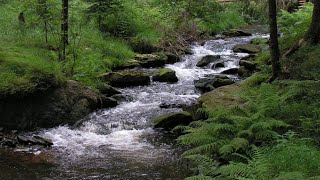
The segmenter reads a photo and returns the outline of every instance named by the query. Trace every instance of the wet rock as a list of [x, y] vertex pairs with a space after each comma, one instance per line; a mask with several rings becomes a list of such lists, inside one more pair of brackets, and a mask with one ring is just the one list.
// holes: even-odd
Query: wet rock
[[53, 142], [49, 139], [39, 136], [34, 136], [33, 138], [35, 139], [36, 143], [35, 145], [42, 145], [46, 147], [52, 146], [53, 144]]
[[9, 138], [5, 137], [4, 137], [1, 142], [1, 145], [7, 147], [13, 148], [17, 146], [17, 141], [14, 139]]
[[248, 53], [257, 53], [261, 52], [261, 48], [257, 45], [249, 44], [237, 44], [239, 45], [235, 45], [232, 50], [235, 52]]
[[102, 96], [101, 99], [102, 104], [101, 105], [102, 108], [109, 108], [116, 107], [118, 104], [117, 100], [111, 97]]
[[100, 87], [98, 88], [101, 93], [105, 96], [109, 97], [117, 94], [121, 94], [122, 93], [113, 87], [105, 83]]
[[180, 57], [178, 57], [180, 56], [172, 53], [170, 53], [166, 52], [165, 55], [167, 56], [167, 60], [166, 63], [169, 64], [173, 64], [177, 62], [181, 61]]
[[240, 60], [250, 60], [255, 58], [257, 56], [254, 54], [249, 54], [249, 55], [241, 58]]
[[135, 56], [135, 60], [137, 60], [142, 67], [145, 68], [159, 67], [163, 67], [166, 64], [167, 60], [167, 56], [160, 54], [139, 54]]
[[83, 86], [78, 81], [68, 80], [65, 83], [58, 87], [53, 87], [45, 91], [37, 92], [20, 97], [13, 96], [7, 97], [4, 99], [0, 99], [0, 116], [1, 118], [0, 125], [8, 130], [12, 129], [25, 130], [32, 130], [36, 128], [49, 128], [63, 124], [69, 124], [71, 125], [80, 119], [84, 118], [87, 115], [100, 107], [99, 94], [87, 87]]
[[226, 31], [222, 33], [223, 35], [231, 37], [246, 36], [252, 36], [252, 33], [249, 32], [244, 30], [235, 29], [231, 29], [231, 30]]
[[153, 77], [153, 81], [164, 82], [166, 82], [173, 83], [178, 81], [178, 79], [176, 75], [176, 72], [173, 70], [169, 68], [165, 68], [158, 70], [156, 72], [155, 71]]
[[119, 70], [132, 69], [141, 67], [140, 63], [138, 62], [140, 61], [134, 60], [130, 60], [120, 65], [113, 68], [113, 70]]
[[132, 97], [128, 95], [120, 94], [116, 94], [118, 95], [113, 95], [112, 98], [119, 102], [128, 102], [133, 101], [133, 97]]
[[238, 73], [238, 69], [240, 68], [231, 68], [226, 70], [221, 72], [221, 74], [226, 74], [233, 75]]
[[207, 66], [208, 64], [213, 63], [217, 61], [221, 58], [220, 55], [207, 55], [203, 57], [196, 65], [196, 66], [201, 67]]
[[177, 108], [181, 108], [185, 106], [184, 104], [172, 103], [161, 103], [160, 106], [160, 108], [167, 109]]
[[243, 66], [239, 66], [241, 67], [238, 69], [238, 75], [242, 77], [247, 77], [251, 75], [252, 73], [252, 71], [250, 71], [244, 67]]
[[256, 70], [257, 64], [256, 63], [244, 60], [240, 60], [239, 65], [244, 67], [245, 68], [250, 71], [252, 71]]
[[104, 81], [110, 82], [109, 83], [110, 85], [116, 87], [122, 87], [139, 86], [146, 85], [150, 84], [150, 77], [146, 75], [145, 74], [143, 71], [118, 71], [116, 72], [112, 72], [103, 74], [99, 77]]
[[212, 69], [220, 68], [224, 68], [225, 66], [223, 61], [219, 61], [215, 63], [214, 63], [212, 67]]
[[155, 128], [161, 128], [167, 130], [171, 130], [175, 127], [179, 125], [188, 125], [193, 120], [191, 114], [188, 112], [182, 111], [184, 112], [177, 112], [171, 113], [157, 117], [152, 120]]
[[204, 120], [208, 118], [208, 116], [202, 109], [202, 104], [200, 103], [194, 103], [194, 104], [182, 107], [183, 111], [189, 112], [191, 115], [193, 120], [195, 121], [200, 120]]
[[202, 91], [203, 93], [206, 92], [212, 91], [214, 89], [223, 86], [229, 85], [234, 83], [236, 83], [227, 77], [225, 76], [221, 76], [219, 77], [214, 77], [204, 78], [197, 80], [194, 81], [195, 87]]

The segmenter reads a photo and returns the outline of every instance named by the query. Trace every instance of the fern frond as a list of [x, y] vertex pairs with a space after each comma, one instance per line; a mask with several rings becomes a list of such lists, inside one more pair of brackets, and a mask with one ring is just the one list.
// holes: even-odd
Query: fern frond
[[184, 179], [187, 180], [213, 180], [215, 179], [209, 176], [197, 175], [199, 176], [194, 176], [186, 178]]
[[181, 155], [184, 156], [195, 154], [200, 154], [209, 153], [211, 154], [216, 153], [221, 146], [221, 145], [225, 143], [225, 141], [221, 140], [218, 141], [213, 143], [212, 143], [199, 146], [193, 148], [186, 151]]
[[208, 134], [204, 133], [188, 133], [190, 134], [186, 134], [179, 137], [178, 140], [180, 142], [183, 144], [190, 145], [200, 145], [214, 143], [217, 139]]

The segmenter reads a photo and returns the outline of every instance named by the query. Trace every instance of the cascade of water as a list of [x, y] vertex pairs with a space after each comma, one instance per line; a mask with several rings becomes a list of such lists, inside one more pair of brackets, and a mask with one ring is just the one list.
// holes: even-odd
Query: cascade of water
[[[169, 177], [178, 179], [185, 176], [173, 163], [178, 159], [176, 152], [177, 148], [170, 143], [159, 136], [159, 132], [153, 131], [150, 119], [155, 116], [171, 112], [182, 111], [179, 108], [163, 109], [158, 106], [162, 103], [175, 104], [192, 104], [200, 94], [194, 87], [194, 80], [213, 74], [218, 74], [224, 70], [238, 66], [240, 58], [247, 55], [243, 53], [235, 53], [231, 50], [233, 46], [240, 43], [247, 42], [250, 38], [239, 37], [229, 39], [208, 41], [203, 45], [196, 44], [192, 45], [192, 50], [194, 54], [183, 57], [183, 61], [166, 66], [176, 71], [179, 82], [172, 84], [153, 82], [151, 85], [119, 89], [122, 93], [131, 97], [132, 102], [125, 102], [114, 108], [102, 110], [91, 114], [82, 125], [76, 128], [72, 128], [65, 126], [58, 127], [41, 131], [40, 134], [52, 140], [54, 144], [52, 149], [49, 153], [53, 153], [57, 160], [58, 167], [55, 171], [60, 172], [61, 176], [67, 175], [59, 171], [62, 169], [68, 169], [69, 175], [73, 177], [88, 177], [80, 169], [84, 169], [89, 171], [99, 178], [113, 178], [120, 179], [131, 176], [140, 178], [146, 176], [150, 179], [160, 179]], [[206, 55], [220, 55], [225, 64], [225, 68], [210, 69], [212, 68], [200, 68], [195, 65]]]

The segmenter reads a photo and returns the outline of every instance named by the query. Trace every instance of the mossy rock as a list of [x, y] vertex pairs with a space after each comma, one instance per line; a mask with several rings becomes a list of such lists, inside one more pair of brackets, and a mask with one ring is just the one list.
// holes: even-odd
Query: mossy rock
[[221, 72], [221, 74], [225, 74], [234, 75], [238, 73], [238, 69], [240, 68], [231, 68], [226, 70], [225, 70]]
[[222, 33], [223, 35], [231, 37], [246, 36], [252, 36], [252, 33], [244, 30], [235, 29], [231, 29], [231, 30], [226, 31]]
[[161, 128], [167, 130], [171, 130], [175, 127], [179, 125], [187, 125], [191, 122], [193, 121], [192, 116], [189, 112], [182, 111], [184, 112], [175, 112], [167, 114], [155, 118], [151, 121], [154, 123], [154, 127], [157, 128]]
[[249, 44], [237, 44], [239, 45], [235, 45], [232, 50], [235, 52], [248, 53], [253, 53], [253, 54], [261, 52], [261, 48], [257, 45]]
[[120, 94], [122, 93], [113, 87], [105, 83], [103, 84], [99, 87], [98, 88], [100, 92], [104, 95], [108, 97], [118, 94]]
[[140, 63], [138, 62], [140, 61], [134, 60], [133, 59], [128, 61], [127, 61], [120, 65], [113, 68], [113, 70], [119, 70], [132, 69], [141, 67]]
[[247, 70], [252, 71], [256, 70], [257, 66], [257, 64], [256, 63], [244, 60], [240, 60], [239, 65], [245, 67]]
[[241, 86], [237, 84], [231, 84], [233, 85], [224, 86], [216, 89], [210, 92], [204, 94], [199, 97], [198, 100], [202, 105], [204, 109], [211, 111], [213, 111], [217, 108], [222, 107], [226, 107], [226, 108], [239, 106], [241, 107], [245, 105], [242, 100], [240, 96]]
[[207, 55], [203, 57], [196, 65], [198, 67], [203, 67], [209, 65], [207, 64], [213, 63], [217, 61], [221, 58], [220, 55]]
[[169, 68], [165, 68], [158, 70], [154, 72], [153, 79], [154, 81], [163, 82], [169, 82], [173, 83], [178, 81], [178, 79], [176, 75], [176, 72], [173, 70]]
[[204, 93], [207, 92], [214, 90], [216, 88], [232, 84], [236, 83], [230, 79], [226, 76], [216, 76], [218, 77], [201, 78], [203, 79], [195, 80], [194, 83], [196, 88], [200, 90], [200, 91]]
[[113, 72], [107, 73], [100, 75], [100, 78], [104, 81], [108, 82], [111, 86], [118, 87], [124, 87], [137, 86], [146, 85], [150, 84], [150, 77], [145, 74], [144, 71], [116, 71], [118, 72]]
[[166, 64], [167, 60], [167, 56], [163, 54], [139, 54], [135, 56], [135, 60], [137, 60], [142, 67], [145, 68], [163, 67]]

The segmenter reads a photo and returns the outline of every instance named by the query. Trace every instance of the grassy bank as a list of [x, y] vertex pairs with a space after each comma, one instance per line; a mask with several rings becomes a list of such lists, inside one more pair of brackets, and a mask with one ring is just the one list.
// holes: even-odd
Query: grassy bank
[[[185, 41], [192, 40], [202, 34], [211, 34], [220, 32], [227, 29], [240, 26], [246, 23], [239, 10], [231, 6], [223, 6], [213, 1], [196, 2], [192, 1], [181, 1], [174, 3], [170, 1], [143, 1], [139, 0], [131, 1], [126, 0], [114, 1], [75, 0], [69, 2], [69, 43], [67, 50], [66, 60], [59, 62], [60, 50], [60, 2], [48, 0], [43, 4], [39, 4], [40, 1], [31, 0], [22, 3], [18, 0], [1, 2], [0, 9], [3, 14], [0, 18], [1, 64], [1, 71], [0, 92], [6, 94], [32, 91], [47, 78], [54, 84], [61, 82], [65, 79], [75, 79], [93, 88], [97, 88], [101, 84], [96, 76], [104, 72], [109, 71], [114, 67], [134, 57], [136, 51], [155, 49], [171, 50]], [[174, 47], [166, 49], [169, 45]]]

